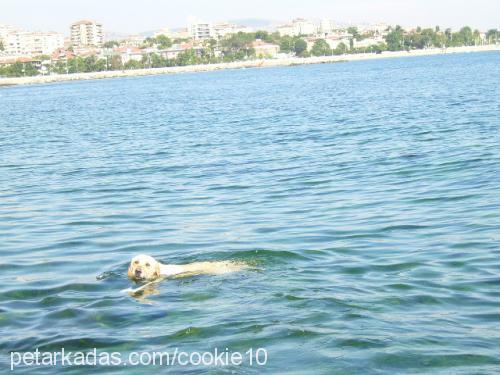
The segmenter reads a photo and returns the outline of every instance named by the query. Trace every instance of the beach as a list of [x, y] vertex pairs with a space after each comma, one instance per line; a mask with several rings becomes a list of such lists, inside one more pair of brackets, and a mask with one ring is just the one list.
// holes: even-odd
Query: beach
[[266, 67], [275, 67], [314, 64], [369, 60], [391, 58], [397, 58], [446, 54], [466, 53], [496, 51], [500, 51], [500, 45], [485, 45], [483, 46], [472, 46], [448, 48], [444, 49], [437, 48], [407, 51], [387, 51], [380, 54], [371, 53], [363, 54], [352, 54], [329, 56], [302, 58], [295, 57], [274, 59], [260, 59], [225, 63], [181, 66], [160, 68], [114, 71], [110, 71], [83, 73], [50, 75], [28, 77], [0, 78], [0, 86], [8, 86], [53, 83], [58, 82], [84, 80], [90, 80], [114, 78], [159, 75], [169, 74], [188, 73], [205, 72], [230, 69], [240, 69]]

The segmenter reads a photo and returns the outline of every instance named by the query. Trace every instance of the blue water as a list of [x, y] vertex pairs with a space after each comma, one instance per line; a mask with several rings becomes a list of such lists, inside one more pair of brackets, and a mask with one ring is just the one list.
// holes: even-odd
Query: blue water
[[[405, 373], [462, 374], [499, 374], [500, 368], [500, 53], [480, 53], [264, 69], [254, 69], [5, 88], [0, 93], [0, 367], [8, 369], [10, 351], [98, 350], [103, 351], [203, 351], [218, 348], [240, 351], [262, 347], [269, 353], [266, 367], [244, 365], [219, 368], [174, 367], [176, 371], [190, 373], [400, 374]], [[138, 253], [148, 253], [167, 263], [231, 259], [247, 262], [252, 268], [236, 274], [167, 280], [137, 298], [121, 291], [135, 285], [125, 277], [128, 261]], [[130, 374], [169, 370], [165, 367], [97, 367], [91, 371]], [[82, 374], [83, 368], [64, 367], [64, 372]], [[54, 373], [54, 368], [42, 367], [36, 373]]]

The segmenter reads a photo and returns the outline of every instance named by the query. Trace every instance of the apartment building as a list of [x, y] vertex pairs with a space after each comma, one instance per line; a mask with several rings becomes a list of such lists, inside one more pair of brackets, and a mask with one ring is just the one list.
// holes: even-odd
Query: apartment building
[[236, 34], [239, 32], [246, 32], [244, 33], [252, 32], [252, 29], [245, 26], [238, 25], [226, 22], [218, 22], [213, 25], [213, 33], [216, 38], [223, 38], [227, 36], [232, 34]]
[[14, 28], [15, 27], [6, 27], [3, 24], [0, 28], [0, 38], [1, 38], [5, 54], [13, 56], [29, 56], [50, 55], [55, 50], [64, 46], [64, 37], [62, 34], [53, 32], [32, 32]]
[[205, 22], [191, 16], [188, 20], [188, 30], [190, 37], [196, 40], [200, 40], [209, 39], [215, 37], [215, 34], [211, 23]]
[[103, 26], [99, 23], [94, 21], [86, 20], [83, 20], [76, 22], [71, 25], [71, 42], [73, 46], [78, 47], [85, 47], [90, 46], [101, 47], [104, 41]]
[[318, 27], [314, 24], [304, 19], [299, 18], [293, 20], [291, 24], [289, 24], [278, 26], [277, 30], [281, 36], [289, 36], [310, 35], [315, 35], [318, 31]]

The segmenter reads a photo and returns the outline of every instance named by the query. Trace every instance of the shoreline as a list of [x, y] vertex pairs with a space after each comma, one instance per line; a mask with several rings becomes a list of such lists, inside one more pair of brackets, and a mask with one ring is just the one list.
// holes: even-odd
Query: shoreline
[[386, 51], [381, 54], [372, 53], [362, 54], [352, 54], [303, 58], [293, 57], [281, 59], [261, 59], [224, 63], [156, 68], [118, 71], [110, 71], [81, 73], [63, 74], [44, 76], [0, 78], [0, 87], [7, 87], [21, 85], [30, 85], [85, 80], [90, 80], [131, 77], [203, 72], [233, 69], [258, 68], [265, 67], [278, 67], [329, 63], [372, 60], [390, 58], [397, 58], [451, 54], [477, 52], [500, 51], [500, 45], [485, 45], [483, 46], [475, 46], [457, 47], [442, 49], [437, 48], [407, 51]]

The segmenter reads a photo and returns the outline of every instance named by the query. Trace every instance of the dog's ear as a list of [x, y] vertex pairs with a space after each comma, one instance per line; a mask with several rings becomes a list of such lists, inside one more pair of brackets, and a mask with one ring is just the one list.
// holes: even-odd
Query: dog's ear
[[132, 264], [130, 264], [128, 268], [127, 274], [129, 278], [133, 279], [134, 278], [134, 274]]
[[155, 267], [155, 275], [156, 277], [160, 277], [161, 272], [160, 265], [158, 262], [156, 262]]

